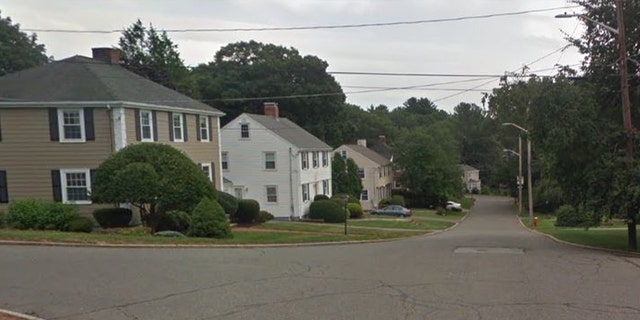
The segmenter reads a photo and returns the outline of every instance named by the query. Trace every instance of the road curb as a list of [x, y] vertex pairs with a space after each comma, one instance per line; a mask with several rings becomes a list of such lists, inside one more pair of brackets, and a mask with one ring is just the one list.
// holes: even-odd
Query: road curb
[[0, 314], [5, 314], [11, 316], [16, 317], [27, 320], [46, 320], [41, 318], [40, 318], [25, 314], [12, 311], [4, 309], [0, 309]]
[[626, 251], [606, 248], [586, 245], [574, 243], [559, 239], [555, 236], [538, 231], [530, 228], [525, 225], [517, 214], [516, 215], [517, 219], [522, 227], [531, 232], [545, 237], [550, 239], [556, 242], [576, 247], [593, 250], [606, 252], [614, 254], [619, 255], [630, 257], [640, 257], [640, 253]]

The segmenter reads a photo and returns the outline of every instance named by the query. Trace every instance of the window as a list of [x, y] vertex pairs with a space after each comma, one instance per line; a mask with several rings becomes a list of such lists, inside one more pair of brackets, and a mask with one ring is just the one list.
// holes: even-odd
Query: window
[[249, 132], [249, 124], [241, 124], [241, 138], [244, 139], [248, 139], [250, 137]]
[[266, 189], [267, 203], [277, 203], [277, 186], [266, 186]]
[[358, 168], [358, 173], [360, 178], [363, 179], [365, 178], [365, 169], [363, 168]]
[[85, 142], [84, 113], [81, 109], [58, 109], [58, 122], [61, 142]]
[[184, 120], [182, 114], [172, 114], [172, 125], [173, 141], [182, 142], [184, 141], [183, 132], [183, 124]]
[[268, 170], [275, 170], [276, 168], [276, 153], [274, 152], [265, 152], [265, 169]]
[[92, 204], [89, 195], [91, 190], [90, 175], [90, 169], [60, 169], [61, 180], [62, 198], [63, 203], [88, 204]]
[[319, 166], [319, 152], [313, 152], [312, 155], [312, 160], [313, 168], [318, 168]]
[[322, 152], [322, 165], [323, 167], [327, 167], [328, 165], [328, 152]]
[[329, 180], [323, 180], [322, 183], [322, 190], [324, 195], [329, 195]]
[[342, 150], [341, 153], [342, 158], [346, 160], [347, 158], [347, 152], [346, 150]]
[[209, 181], [213, 182], [212, 167], [211, 163], [203, 163], [200, 165], [204, 174], [209, 180]]
[[221, 154], [222, 168], [223, 170], [227, 170], [229, 169], [228, 156], [228, 152], [222, 152]]
[[309, 193], [309, 184], [302, 184], [302, 198], [304, 202], [308, 201], [310, 200]]
[[198, 119], [198, 125], [200, 136], [200, 141], [208, 142], [210, 139], [210, 134], [209, 117], [207, 116], [199, 116]]
[[0, 170], [0, 203], [9, 203], [8, 194], [7, 175], [6, 171], [2, 170]]
[[360, 197], [360, 200], [365, 201], [369, 200], [368, 194], [368, 190], [363, 190]]
[[234, 194], [237, 199], [243, 199], [243, 187], [234, 187]]
[[301, 157], [302, 169], [308, 169], [309, 165], [308, 164], [308, 152], [301, 152]]
[[152, 113], [151, 111], [147, 111], [141, 110], [140, 113], [140, 125], [141, 137], [141, 141], [152, 141], [154, 140], [153, 133], [153, 124]]

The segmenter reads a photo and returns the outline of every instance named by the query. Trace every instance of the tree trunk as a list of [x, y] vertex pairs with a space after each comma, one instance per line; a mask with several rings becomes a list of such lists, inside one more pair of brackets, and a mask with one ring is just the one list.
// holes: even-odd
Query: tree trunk
[[636, 220], [635, 213], [634, 211], [632, 215], [631, 211], [628, 217], [627, 221], [628, 237], [628, 244], [629, 250], [633, 251], [637, 251], [637, 239]]

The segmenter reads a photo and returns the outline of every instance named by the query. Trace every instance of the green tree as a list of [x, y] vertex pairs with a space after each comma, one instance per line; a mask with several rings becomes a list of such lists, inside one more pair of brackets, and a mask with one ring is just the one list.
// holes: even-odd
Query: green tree
[[177, 210], [191, 212], [197, 203], [204, 197], [216, 200], [216, 194], [212, 185], [195, 163], [180, 151], [168, 145], [153, 143], [140, 143], [128, 146], [111, 156], [100, 165], [96, 172], [92, 187], [92, 200], [99, 203], [129, 203], [139, 209], [142, 217], [147, 224], [153, 227], [160, 211]]
[[346, 194], [355, 199], [359, 199], [363, 189], [360, 176], [359, 175], [359, 169], [354, 160], [350, 158], [344, 159], [340, 154], [336, 152], [333, 157], [332, 162], [332, 194]]
[[194, 237], [230, 238], [234, 237], [233, 236], [229, 223], [226, 218], [223, 208], [216, 202], [206, 197], [204, 197], [193, 210], [188, 235]]
[[37, 37], [35, 33], [30, 35], [20, 31], [20, 24], [14, 24], [10, 17], [3, 18], [0, 14], [0, 76], [29, 68], [45, 64], [51, 60], [46, 54], [45, 45], [37, 43]]
[[191, 96], [197, 96], [197, 92], [195, 83], [191, 77], [190, 71], [186, 68], [177, 50], [177, 45], [170, 39], [165, 31], [159, 32], [150, 24], [147, 29], [139, 19], [136, 22], [122, 32], [119, 42], [120, 49], [122, 53], [121, 59], [124, 67], [137, 74], [170, 88]]

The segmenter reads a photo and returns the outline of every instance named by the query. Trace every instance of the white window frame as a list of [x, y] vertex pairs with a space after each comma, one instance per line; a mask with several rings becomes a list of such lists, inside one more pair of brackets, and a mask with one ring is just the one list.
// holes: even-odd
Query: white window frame
[[322, 152], [322, 165], [323, 167], [327, 167], [328, 165], [328, 153], [329, 152], [326, 151]]
[[[264, 170], [267, 171], [276, 171], [277, 169], [277, 155], [275, 151], [266, 151], [263, 153], [264, 157]], [[268, 168], [267, 165], [268, 160], [267, 157], [269, 155], [273, 155], [273, 168]]]
[[[244, 139], [245, 140], [250, 139], [250, 127], [249, 123], [241, 123], [240, 126], [240, 139]], [[243, 134], [245, 132], [243, 129], [246, 125], [246, 135], [248, 136], [244, 137]]]
[[221, 162], [222, 170], [224, 171], [228, 171], [229, 169], [229, 159], [228, 152], [224, 151], [225, 152], [221, 152]]
[[[150, 142], [154, 141], [154, 136], [153, 119], [153, 115], [152, 111], [146, 110], [141, 110], [139, 111], [140, 115], [140, 124], [139, 122], [140, 130], [140, 137], [142, 142]], [[147, 114], [148, 115], [149, 123], [148, 125], [149, 129], [149, 138], [144, 137], [144, 129], [147, 125], [143, 125], [143, 114]]]
[[[173, 140], [175, 142], [184, 142], [184, 115], [180, 113], [174, 113], [173, 112], [171, 122], [172, 120]], [[177, 127], [176, 125], [176, 121], [175, 123], [176, 117], [179, 121], [179, 125]], [[176, 133], [179, 132], [180, 135], [179, 139]]]
[[341, 152], [341, 156], [345, 161], [347, 158], [347, 152], [346, 150], [342, 150]]
[[360, 200], [363, 201], [368, 201], [369, 199], [368, 190], [364, 189], [363, 189], [360, 196]]
[[312, 153], [312, 162], [313, 168], [318, 168], [320, 164], [319, 159], [319, 152], [315, 151], [313, 152]]
[[308, 152], [301, 152], [301, 165], [303, 170], [305, 170], [309, 168], [309, 165]]
[[[202, 114], [199, 118], [198, 130], [200, 130], [200, 141], [203, 142], [210, 142], [211, 140], [211, 129], [209, 126], [209, 120], [208, 116], [202, 116]], [[206, 131], [206, 135], [207, 137], [205, 140], [203, 133], [205, 133]]]
[[243, 186], [234, 186], [233, 190], [234, 192], [234, 196], [239, 200], [243, 199], [245, 195], [244, 188]]
[[323, 194], [328, 196], [329, 194], [329, 180], [323, 180], [322, 183]]
[[[59, 141], [65, 143], [79, 143], [86, 142], [86, 137], [84, 113], [84, 109], [80, 108], [63, 108], [57, 110], [58, 124], [59, 137]], [[65, 126], [64, 121], [64, 112], [77, 112], [79, 115], [80, 126], [80, 130], [81, 138], [66, 138], [64, 130]]]
[[[275, 185], [267, 185], [265, 187], [266, 203], [271, 204], [277, 204], [278, 202], [278, 193], [277, 186]], [[270, 195], [269, 191], [271, 188], [276, 193], [271, 196], [275, 197], [275, 201], [270, 201]]]
[[303, 202], [307, 202], [310, 200], [309, 189], [309, 184], [302, 184], [302, 198]]
[[[210, 182], [213, 182], [213, 167], [211, 163], [201, 163], [200, 165], [201, 169]], [[204, 170], [204, 168], [208, 168], [208, 175]]]
[[74, 173], [81, 173], [85, 174], [86, 185], [87, 193], [90, 194], [92, 185], [91, 184], [91, 178], [90, 169], [84, 168], [79, 168], [77, 169], [60, 169], [61, 192], [62, 196], [62, 202], [66, 204], [76, 204], [80, 205], [93, 204], [89, 196], [89, 200], [79, 200], [75, 201], [71, 200], [68, 200], [68, 193], [67, 189], [68, 187], [67, 178], [67, 174]]
[[365, 168], [358, 168], [358, 172], [359, 176], [361, 179], [365, 179], [366, 175]]

